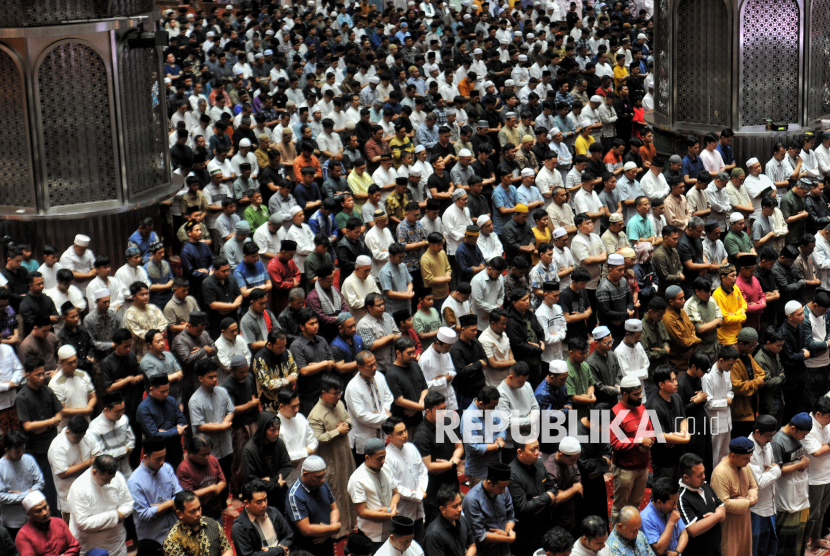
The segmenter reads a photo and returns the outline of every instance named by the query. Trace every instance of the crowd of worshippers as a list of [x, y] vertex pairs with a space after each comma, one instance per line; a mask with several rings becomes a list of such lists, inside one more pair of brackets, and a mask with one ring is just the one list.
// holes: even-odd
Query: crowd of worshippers
[[[327, 6], [248, 2], [239, 10], [165, 12], [162, 22], [172, 44], [165, 52], [172, 168], [183, 186], [158, 218], [143, 218], [123, 253], [93, 254], [93, 239], [80, 233], [67, 248], [12, 244], [0, 273], [0, 430], [0, 554], [126, 556], [128, 544], [144, 556], [285, 556], [330, 556], [343, 538], [348, 556], [557, 556], [800, 555], [828, 547], [824, 522], [830, 500], [830, 349], [830, 220], [824, 188], [830, 175], [830, 133], [796, 137], [739, 165], [731, 152], [732, 130], [687, 138], [685, 155], [658, 156], [645, 116], [653, 106], [650, 62], [651, 7], [633, 16], [623, 3], [560, 6], [558, 2], [396, 2], [390, 8], [371, 3]], [[551, 442], [524, 437], [537, 421], [562, 415], [577, 420], [578, 435]], [[624, 437], [594, 442], [590, 433], [607, 428], [602, 412], [621, 415]], [[460, 412], [459, 443], [437, 438], [447, 410]], [[244, 504], [227, 537], [222, 524], [231, 494]], [[640, 512], [647, 486], [652, 501]]]

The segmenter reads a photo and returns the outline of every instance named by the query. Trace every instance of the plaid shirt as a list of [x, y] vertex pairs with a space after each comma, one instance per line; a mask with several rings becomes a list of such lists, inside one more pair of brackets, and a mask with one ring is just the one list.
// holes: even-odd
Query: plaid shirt
[[[427, 235], [423, 225], [418, 219], [414, 224], [410, 224], [408, 220], [404, 218], [397, 228], [396, 234], [398, 242], [406, 244], [421, 242], [427, 240]], [[413, 249], [405, 252], [404, 261], [407, 267], [410, 272], [419, 271], [420, 267], [420, 259], [424, 249]]]

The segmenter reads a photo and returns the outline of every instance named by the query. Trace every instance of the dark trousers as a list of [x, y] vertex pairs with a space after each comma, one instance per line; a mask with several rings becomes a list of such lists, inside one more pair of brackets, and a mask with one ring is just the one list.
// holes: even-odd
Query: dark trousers
[[166, 454], [165, 461], [171, 465], [176, 470], [184, 458], [182, 440], [181, 436], [175, 435], [176, 436], [168, 437], [164, 442], [166, 450]]
[[48, 459], [47, 453], [30, 453], [36, 461], [40, 469], [44, 479], [43, 493], [50, 508], [50, 513], [52, 517], [61, 517], [57, 502], [57, 493], [52, 472], [51, 466]]
[[424, 287], [423, 278], [420, 269], [415, 270], [411, 270], [409, 271], [412, 278], [413, 291], [417, 294], [413, 297], [411, 305], [411, 314], [414, 315], [418, 308], [418, 304], [417, 293]]
[[740, 437], [748, 437], [753, 431], [754, 421], [733, 421], [731, 434], [731, 438], [734, 439]]
[[585, 291], [589, 299], [589, 302], [592, 309], [592, 314], [587, 320], [587, 327], [590, 331], [597, 326], [598, 303], [597, 302], [596, 289], [590, 289], [586, 288]]
[[222, 502], [222, 507], [226, 507], [229, 491], [230, 479], [233, 474], [233, 470], [232, 466], [233, 460], [233, 453], [218, 460], [223, 473], [226, 479], [226, 486], [220, 495]]

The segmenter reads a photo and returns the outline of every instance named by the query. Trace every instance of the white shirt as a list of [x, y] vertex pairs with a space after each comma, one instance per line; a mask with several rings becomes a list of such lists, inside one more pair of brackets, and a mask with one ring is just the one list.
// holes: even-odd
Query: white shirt
[[606, 252], [602, 241], [598, 235], [594, 233], [588, 235], [578, 232], [572, 240], [571, 247], [576, 265], [581, 267], [588, 271], [591, 277], [587, 285], [588, 289], [596, 289], [599, 283], [603, 263], [594, 263], [586, 265], [582, 264], [582, 261], [590, 257], [598, 256]]
[[702, 377], [702, 390], [707, 393], [707, 399], [705, 403], [706, 412], [709, 419], [710, 431], [712, 435], [722, 434], [730, 432], [732, 428], [731, 412], [727, 400], [733, 399], [732, 384], [729, 372], [721, 372], [715, 363], [709, 372]]
[[[537, 320], [542, 327], [545, 335], [544, 339], [545, 349], [541, 356], [542, 361], [548, 363], [555, 360], [565, 360], [562, 348], [562, 342], [565, 338], [567, 331], [567, 326], [561, 306], [557, 304], [550, 306], [543, 301], [536, 310], [535, 313]], [[547, 373], [547, 370], [543, 367], [543, 372]]]
[[[636, 376], [642, 385], [648, 376], [649, 361], [646, 353], [641, 343], [637, 342], [632, 348], [623, 340], [614, 351], [617, 356], [618, 360], [623, 376]], [[645, 387], [643, 390], [643, 401], [646, 402]]]
[[112, 456], [118, 462], [119, 470], [125, 478], [129, 478], [132, 472], [127, 455], [127, 450], [135, 447], [135, 439], [128, 417], [124, 415], [116, 421], [109, 420], [102, 412], [91, 423], [86, 435], [92, 435], [100, 446], [102, 453]]
[[497, 307], [502, 307], [504, 300], [504, 277], [500, 275], [494, 281], [490, 278], [486, 271], [479, 272], [475, 275], [470, 282], [472, 291], [470, 298], [470, 306], [474, 314], [477, 315], [480, 327], [489, 326], [489, 315], [490, 311]]
[[354, 272], [344, 280], [341, 292], [345, 298], [350, 311], [355, 318], [355, 322], [359, 322], [361, 318], [367, 314], [365, 307], [365, 298], [368, 294], [373, 292], [381, 294], [376, 281], [371, 274], [364, 279], [360, 279]]
[[720, 153], [717, 149], [710, 150], [704, 148], [699, 155], [705, 169], [713, 176], [719, 172], [725, 166]]
[[551, 172], [547, 167], [543, 166], [539, 171], [535, 179], [535, 183], [543, 197], [544, 201], [543, 209], [547, 209], [553, 201], [553, 194], [549, 197], [545, 197], [545, 194], [551, 192], [557, 187], [564, 186], [560, 173], [555, 169]]
[[[805, 310], [805, 322], [809, 317], [809, 323], [811, 326], [812, 336], [812, 340], [816, 342], [823, 343], [827, 341], [827, 323], [824, 316], [816, 316], [812, 311], [808, 315]], [[805, 361], [805, 368], [823, 368], [830, 363], [830, 351], [825, 350], [822, 354], [814, 356], [811, 353], [811, 357]]]
[[300, 273], [304, 273], [304, 262], [306, 258], [315, 248], [314, 241], [314, 233], [307, 224], [303, 223], [299, 226], [292, 224], [288, 230], [285, 239], [297, 242], [297, 249], [293, 259]]
[[[60, 259], [60, 263], [63, 268], [76, 272], [83, 273], [87, 273], [92, 272], [95, 256], [92, 250], [87, 248], [82, 256], [78, 256], [74, 249], [74, 245], [70, 245], [68, 249], [63, 253]], [[89, 282], [88, 278], [87, 280], [76, 280], [77, 286], [83, 290]]]
[[132, 295], [130, 292], [130, 286], [135, 282], [139, 281], [143, 282], [149, 286], [150, 284], [149, 276], [143, 266], [139, 265], [135, 267], [125, 264], [116, 271], [115, 277], [120, 287], [120, 295], [123, 300], [132, 300]]
[[86, 434], [78, 444], [72, 444], [67, 436], [66, 430], [57, 435], [49, 447], [47, 456], [52, 469], [52, 473], [59, 500], [58, 506], [61, 511], [69, 512], [69, 505], [67, 499], [70, 487], [76, 479], [77, 475], [61, 479], [59, 476], [73, 466], [102, 454], [102, 449], [91, 434]]
[[465, 235], [466, 227], [472, 225], [469, 209], [466, 207], [462, 210], [455, 202], [446, 209], [442, 218], [443, 227], [446, 231], [447, 249], [448, 255], [454, 256]]
[[[372, 177], [373, 182], [382, 188], [391, 184], [395, 184], [397, 178], [397, 174], [393, 165], [387, 170], [381, 165], [373, 172]], [[391, 194], [392, 190], [390, 189], [382, 189], [380, 197], [380, 205], [384, 206], [387, 197]]]
[[24, 370], [13, 348], [7, 344], [0, 344], [0, 410], [6, 409], [14, 406], [16, 397], [16, 389], [10, 389], [10, 383], [20, 384], [23, 377]]
[[[570, 249], [566, 245], [561, 249], [554, 247], [553, 252], [553, 260], [556, 264], [559, 272], [567, 268], [573, 268], [575, 265], [574, 259]], [[571, 273], [563, 277], [560, 277], [560, 291], [562, 291], [570, 285], [572, 280], [571, 277]]]
[[375, 225], [365, 234], [365, 241], [366, 245], [371, 251], [373, 260], [372, 265], [371, 276], [377, 278], [380, 271], [389, 259], [389, 246], [395, 241], [388, 227], [382, 229]]
[[280, 227], [277, 233], [272, 233], [268, 227], [268, 222], [265, 222], [256, 230], [253, 236], [253, 240], [259, 248], [260, 260], [266, 267], [271, 260], [260, 256], [265, 253], [279, 253], [281, 242], [285, 237], [286, 233], [284, 227]]
[[125, 517], [133, 512], [133, 501], [123, 475], [118, 471], [109, 484], [102, 487], [95, 482], [90, 467], [70, 487], [68, 498], [70, 516], [69, 529], [81, 545], [81, 556], [93, 548], [101, 548], [107, 550], [111, 556], [126, 556], [126, 533], [123, 523], [119, 523], [118, 512]]
[[576, 214], [585, 213], [596, 213], [600, 212], [601, 203], [596, 192], [592, 190], [590, 192], [582, 188], [574, 195], [575, 210]]
[[400, 500], [398, 504], [398, 514], [415, 520], [422, 519], [425, 515], [422, 501], [429, 481], [427, 469], [418, 450], [412, 442], [407, 442], [399, 449], [390, 442], [387, 446], [384, 467], [388, 467], [396, 482], [396, 487], [400, 496]]
[[[233, 199], [233, 194], [227, 185], [221, 182], [218, 186], [210, 183], [202, 190], [208, 205], [219, 205], [221, 208], [221, 203], [223, 199], [228, 198]], [[221, 210], [216, 212], [208, 210], [205, 215], [204, 220], [205, 225], [210, 231], [216, 228], [216, 221], [222, 212]], [[222, 169], [223, 178], [230, 178], [232, 171], [230, 162], [227, 158], [224, 164], [215, 166]], [[208, 171], [211, 170], [210, 166], [216, 159], [215, 157], [208, 166]], [[224, 167], [227, 166], [227, 173]]]
[[664, 198], [670, 193], [670, 189], [666, 180], [662, 172], [655, 176], [653, 171], [649, 170], [640, 181], [641, 188], [647, 197], [652, 201], [659, 198]]
[[[347, 489], [353, 504], [365, 503], [368, 510], [382, 510], [389, 507], [396, 482], [389, 468], [384, 465], [378, 473], [368, 469], [365, 463], [356, 469], [349, 479]], [[383, 523], [366, 519], [358, 516], [357, 520], [358, 528], [374, 542], [381, 542], [383, 533]]]
[[481, 250], [484, 260], [488, 261], [497, 256], [503, 256], [504, 250], [500, 240], [495, 233], [491, 233], [488, 235], [481, 233], [477, 241], [477, 247]]
[[754, 210], [752, 217], [758, 219], [761, 215], [761, 208], [762, 193], [766, 190], [771, 190], [775, 189], [774, 184], [766, 174], [761, 173], [757, 177], [747, 173], [744, 183], [744, 188], [751, 200]]
[[279, 438], [283, 440], [292, 462], [292, 469], [287, 480], [287, 484], [293, 484], [301, 472], [301, 465], [308, 455], [308, 448], [315, 452], [319, 443], [308, 423], [307, 419], [300, 412], [291, 420], [278, 411], [278, 416], [281, 423]]
[[[797, 513], [809, 507], [809, 499], [808, 495], [809, 487], [808, 470], [802, 469], [781, 476], [775, 486], [775, 508], [776, 512], [780, 512]], [[797, 450], [793, 455], [795, 459], [806, 453], [802, 443], [802, 449]]]
[[775, 514], [774, 501], [775, 482], [781, 475], [780, 466], [776, 466], [765, 471], [766, 467], [774, 464], [774, 458], [771, 444], [769, 443], [762, 448], [754, 437], [754, 433], [748, 437], [753, 441], [754, 449], [749, 465], [758, 486], [758, 501], [755, 506], [749, 509], [754, 514], [763, 517], [768, 517]]
[[51, 268], [44, 261], [37, 270], [43, 275], [44, 281], [44, 289], [50, 289], [57, 286], [57, 272], [64, 267], [57, 261]]
[[436, 351], [433, 344], [423, 352], [418, 362], [427, 384], [429, 391], [435, 391], [439, 392], [445, 396], [447, 401], [447, 409], [453, 411], [458, 409], [457, 402], [453, 386], [443, 377], [436, 379], [435, 376], [448, 374], [455, 376], [456, 372], [449, 353], [441, 354]]
[[420, 545], [415, 541], [413, 540], [405, 552], [401, 553], [391, 545], [390, 540], [387, 540], [378, 550], [375, 554], [375, 556], [424, 556], [424, 552]]
[[[72, 283], [67, 292], [68, 293], [64, 293], [58, 289], [58, 286], [48, 290], [44, 290], [43, 293], [52, 299], [59, 313], [63, 304], [69, 301], [77, 308], [80, 313], [87, 309], [87, 302], [79, 288]], [[52, 326], [55, 333], [62, 329], [64, 324], [63, 320], [62, 320]]]
[[816, 419], [812, 413], [812, 428], [803, 441], [802, 444], [805, 453], [810, 461], [810, 466], [808, 470], [809, 482], [810, 485], [822, 485], [830, 483], [830, 452], [818, 457], [812, 455], [820, 448], [830, 442], [830, 427], [822, 426]]
[[107, 282], [96, 276], [89, 283], [86, 289], [86, 295], [88, 307], [93, 311], [96, 306], [96, 302], [94, 293], [100, 289], [108, 289], [110, 293], [110, 309], [118, 311], [124, 302], [120, 283], [116, 278], [107, 276]]
[[251, 165], [251, 174], [250, 178], [256, 180], [259, 172], [259, 167], [256, 156], [254, 153], [249, 150], [248, 154], [243, 157], [241, 152], [237, 152], [231, 159], [231, 165], [232, 171], [235, 175], [240, 176], [242, 175], [242, 171], [240, 167], [241, 164], [246, 162]]
[[[489, 326], [480, 336], [479, 340], [488, 358], [493, 358], [499, 362], [508, 360], [511, 352], [510, 343], [506, 333], [502, 333], [500, 337], [494, 333]], [[486, 382], [488, 386], [498, 387], [508, 374], [510, 369], [509, 367], [497, 370], [493, 368], [488, 364], [484, 369], [484, 373]]]
[[820, 144], [814, 151], [815, 160], [818, 166], [820, 176], [824, 176], [830, 173], [830, 149], [824, 147], [823, 144]]
[[[388, 417], [387, 413], [391, 408], [394, 399], [389, 389], [382, 373], [376, 373], [374, 379], [375, 388], [371, 388], [364, 378], [359, 373], [351, 379], [346, 387], [343, 398], [352, 420], [353, 427], [349, 432], [350, 445], [358, 454], [362, 454], [364, 445], [369, 438], [378, 438], [385, 440], [386, 436], [381, 430], [382, 425]], [[374, 411], [376, 402], [379, 411]]]
[[[90, 394], [94, 394], [94, 387], [87, 373], [76, 369], [73, 376], [67, 377], [60, 369], [60, 362], [59, 367], [49, 382], [49, 386], [63, 406], [68, 409], [76, 409], [85, 408], [88, 403]], [[70, 417], [64, 416], [57, 428], [60, 433], [68, 424]], [[89, 421], [89, 416], [85, 418]]]

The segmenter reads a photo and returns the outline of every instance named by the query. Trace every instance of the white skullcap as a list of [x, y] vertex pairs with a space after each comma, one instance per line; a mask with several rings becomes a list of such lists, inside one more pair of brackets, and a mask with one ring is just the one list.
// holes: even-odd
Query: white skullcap
[[624, 257], [618, 253], [614, 253], [608, 256], [607, 264], [611, 266], [624, 265]]
[[469, 20], [473, 17], [469, 14], [465, 14], [463, 17], [464, 20]]
[[567, 362], [562, 360], [555, 360], [550, 362], [549, 367], [549, 374], [564, 374], [568, 373]]
[[214, 37], [215, 35], [216, 34], [212, 31], [208, 31], [206, 35], [208, 37]]
[[504, 83], [505, 88], [506, 87], [511, 86], [515, 86], [515, 81], [511, 79], [507, 79]]
[[325, 461], [322, 457], [315, 455], [310, 455], [303, 461], [302, 468], [303, 471], [312, 472], [317, 472], [322, 471], [326, 469], [326, 465]]
[[558, 127], [554, 127], [551, 131], [550, 134], [552, 137], [557, 135], [561, 133], [561, 131]]
[[508, 45], [509, 43], [509, 41], [505, 39], [500, 39], [500, 41], [499, 41], [501, 45]]
[[417, 168], [412, 168], [408, 171], [410, 176], [421, 177], [422, 173], [421, 169]]
[[484, 88], [487, 89], [492, 86], [495, 86], [493, 82], [491, 81], [486, 81], [484, 84]]
[[535, 175], [534, 169], [530, 168], [523, 168], [521, 172], [521, 177], [531, 177]]
[[628, 161], [630, 162], [626, 162], [623, 168], [625, 172], [638, 168], [637, 164], [633, 161]]
[[74, 244], [78, 246], [84, 247], [88, 246], [91, 240], [88, 236], [81, 234], [79, 234], [75, 236], [74, 240]]
[[510, 111], [505, 114], [505, 118], [508, 119], [517, 117], [517, 115], [515, 112], [511, 111]]
[[[273, 55], [273, 51], [270, 49], [268, 49], [264, 51], [264, 55], [266, 56]], [[273, 31], [269, 29], [267, 33], [265, 34], [273, 34]]]
[[240, 68], [236, 69], [234, 71], [235, 76], [236, 75], [243, 75], [244, 71]]
[[472, 155], [471, 151], [465, 148], [460, 150], [458, 156], [461, 157], [471, 157]]
[[302, 208], [298, 206], [295, 206], [290, 209], [289, 214], [291, 218], [292, 216], [292, 218], [298, 213], [304, 212]]
[[567, 235], [567, 230], [563, 227], [558, 227], [554, 229], [552, 234], [554, 239], [563, 237]]
[[581, 128], [585, 128], [588, 127], [592, 125], [592, 123], [589, 119], [585, 119], [580, 122], [580, 126]]
[[733, 212], [730, 216], [730, 222], [732, 223], [737, 222], [741, 220], [744, 220], [744, 216], [742, 213], [738, 212]]
[[365, 255], [361, 255], [356, 258], [355, 264], [356, 268], [358, 266], [371, 266], [372, 262], [371, 258], [369, 256]]
[[788, 316], [796, 311], [802, 307], [802, 305], [799, 301], [791, 300], [785, 306], [785, 315]]
[[239, 143], [239, 147], [242, 148], [247, 148], [251, 147], [251, 141], [247, 138], [243, 138]]
[[263, 53], [260, 52], [255, 54], [255, 59], [259, 59], [264, 57]]
[[165, 84], [170, 84], [172, 83], [172, 79], [166, 76], [164, 80]]
[[575, 455], [581, 453], [581, 446], [579, 442], [575, 437], [567, 436], [560, 442], [559, 449], [560, 452], [566, 455]]
[[647, 39], [647, 35], [641, 33], [637, 35], [637, 39]]
[[599, 340], [612, 334], [607, 326], [597, 326], [592, 332], [592, 336], [595, 340]]
[[448, 327], [440, 327], [436, 339], [446, 344], [453, 344], [456, 342], [457, 338], [456, 332], [452, 329]]
[[369, 80], [369, 82], [373, 84], [377, 84], [380, 82], [380, 78], [377, 76], [372, 76]]
[[58, 351], [58, 360], [60, 361], [65, 360], [77, 354], [77, 353], [74, 347], [70, 345], [63, 345]]
[[746, 162], [747, 168], [751, 168], [753, 165], [758, 164], [759, 164], [759, 160], [757, 157], [753, 157]]
[[528, 33], [526, 37], [528, 39], [530, 39], [535, 38], [535, 34], [533, 33]]
[[41, 491], [37, 490], [31, 492], [23, 499], [22, 504], [24, 511], [27, 511], [33, 507], [46, 500], [44, 495]]
[[479, 55], [483, 54], [483, 53], [482, 49], [478, 48], [476, 48], [473, 53], [475, 54], [473, 55]]
[[594, 95], [589, 98], [590, 102], [600, 103], [600, 105], [603, 101], [603, 97], [599, 95]]
[[513, 34], [514, 36], [521, 37], [522, 35], [521, 31], [515, 31]]
[[637, 377], [633, 376], [626, 376], [622, 379], [620, 384], [621, 388], [636, 388], [641, 386], [641, 382]]
[[642, 331], [642, 321], [638, 319], [627, 319], [625, 322], [625, 330], [628, 332], [638, 332]]
[[421, 152], [426, 150], [426, 147], [424, 145], [420, 144], [415, 147], [414, 152], [417, 153]]
[[102, 298], [111, 296], [111, 294], [108, 288], [103, 288], [96, 290], [93, 294], [93, 296], [96, 301], [102, 299]]
[[491, 218], [486, 214], [479, 216], [477, 219], [476, 225], [481, 228], [486, 223], [491, 221]]
[[523, 61], [527, 61], [527, 55], [521, 54], [518, 57], [518, 61], [522, 62]]

